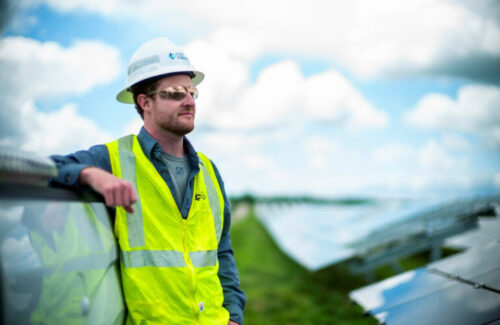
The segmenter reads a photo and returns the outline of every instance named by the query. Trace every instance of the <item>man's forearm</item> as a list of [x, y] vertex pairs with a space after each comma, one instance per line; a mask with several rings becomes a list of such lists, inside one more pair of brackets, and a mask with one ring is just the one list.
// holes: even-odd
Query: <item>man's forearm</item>
[[132, 204], [137, 201], [137, 196], [131, 183], [125, 180], [121, 179], [106, 171], [96, 167], [88, 167], [81, 170], [79, 177], [79, 182], [80, 184], [89, 186], [104, 197], [106, 205], [111, 207], [122, 206], [131, 214], [133, 211]]
[[67, 155], [53, 155], [50, 157], [56, 164], [58, 171], [58, 175], [50, 181], [51, 185], [60, 185], [80, 189], [82, 186], [79, 180], [81, 170], [88, 167], [93, 166], [98, 167], [106, 171], [111, 171], [111, 167], [109, 159], [109, 154], [105, 145], [96, 145], [87, 150], [80, 151]]

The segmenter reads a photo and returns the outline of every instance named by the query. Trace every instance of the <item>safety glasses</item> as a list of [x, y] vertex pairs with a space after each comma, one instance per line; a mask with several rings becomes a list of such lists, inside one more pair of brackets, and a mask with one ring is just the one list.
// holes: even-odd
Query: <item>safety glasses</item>
[[198, 97], [198, 90], [193, 86], [186, 87], [184, 86], [172, 86], [167, 88], [154, 91], [147, 93], [147, 95], [151, 95], [155, 93], [159, 93], [158, 94], [161, 99], [168, 99], [172, 100], [179, 101], [185, 98], [188, 93], [195, 99]]

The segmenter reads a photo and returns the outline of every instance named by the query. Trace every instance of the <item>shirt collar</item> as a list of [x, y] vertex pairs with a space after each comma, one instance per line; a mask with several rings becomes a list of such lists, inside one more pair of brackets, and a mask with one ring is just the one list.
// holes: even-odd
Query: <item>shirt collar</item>
[[[143, 151], [146, 155], [149, 160], [158, 159], [162, 151], [161, 145], [148, 133], [144, 127], [142, 127], [138, 135], [138, 140], [140, 144]], [[184, 136], [184, 149], [188, 158], [189, 164], [193, 167], [197, 168], [199, 163], [199, 159], [197, 154], [194, 148], [188, 139]]]

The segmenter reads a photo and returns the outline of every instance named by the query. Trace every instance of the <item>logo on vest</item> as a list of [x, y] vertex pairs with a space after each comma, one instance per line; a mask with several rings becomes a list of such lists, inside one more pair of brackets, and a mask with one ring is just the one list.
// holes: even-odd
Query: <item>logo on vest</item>
[[195, 195], [195, 200], [198, 201], [206, 199], [206, 195], [203, 193], [198, 193], [196, 194]]
[[204, 302], [200, 302], [199, 305], [199, 311], [202, 312], [203, 312], [204, 308]]

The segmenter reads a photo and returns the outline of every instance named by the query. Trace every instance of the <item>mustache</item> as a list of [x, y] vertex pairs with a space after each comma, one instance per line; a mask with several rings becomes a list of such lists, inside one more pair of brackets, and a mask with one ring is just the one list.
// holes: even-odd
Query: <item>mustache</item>
[[195, 111], [195, 106], [189, 105], [188, 106], [184, 106], [179, 112], [179, 114], [188, 113], [194, 113]]

